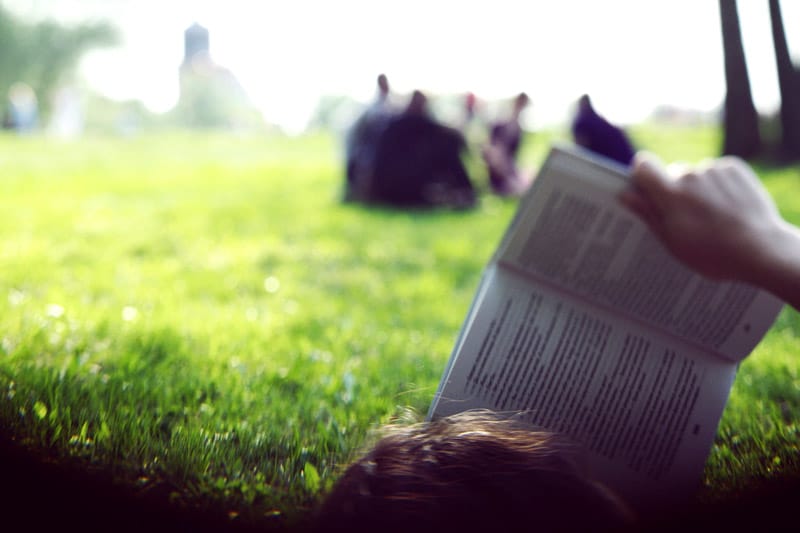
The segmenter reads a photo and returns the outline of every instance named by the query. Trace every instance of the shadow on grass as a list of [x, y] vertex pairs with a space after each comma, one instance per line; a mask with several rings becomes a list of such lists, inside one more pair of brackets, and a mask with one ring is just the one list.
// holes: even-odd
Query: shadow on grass
[[[55, 531], [60, 530], [105, 531], [148, 533], [156, 531], [186, 532], [232, 532], [304, 530], [308, 523], [298, 523], [291, 526], [281, 522], [264, 520], [257, 523], [238, 522], [226, 516], [223, 509], [195, 509], [178, 507], [169, 502], [170, 487], [162, 487], [141, 495], [114, 485], [108, 473], [76, 464], [51, 464], [32, 455], [3, 435], [0, 439], [0, 466], [3, 476], [0, 504], [5, 511], [3, 530]], [[633, 531], [730, 531], [783, 530], [797, 519], [795, 509], [800, 493], [800, 477], [778, 477], [764, 482], [727, 500], [710, 503], [702, 502], [684, 511], [643, 520]]]
[[156, 531], [186, 532], [212, 532], [284, 531], [289, 529], [286, 523], [265, 518], [257, 523], [245, 523], [229, 517], [224, 509], [210, 507], [206, 509], [182, 507], [172, 502], [170, 495], [179, 488], [162, 484], [142, 492], [114, 483], [110, 470], [92, 466], [78, 460], [53, 462], [29, 452], [4, 433], [0, 433], [0, 471], [2, 475], [0, 494], [0, 508], [4, 509], [2, 529], [8, 531], [106, 531], [148, 533]]

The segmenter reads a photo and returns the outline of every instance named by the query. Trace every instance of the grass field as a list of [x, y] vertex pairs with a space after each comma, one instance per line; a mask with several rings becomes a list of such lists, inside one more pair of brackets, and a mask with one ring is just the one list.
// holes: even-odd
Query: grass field
[[[0, 424], [14, 440], [50, 462], [76, 462], [87, 469], [110, 473], [115, 483], [186, 508], [210, 510], [238, 522], [260, 525], [296, 525], [372, 428], [409, 411], [425, 413], [484, 266], [514, 211], [516, 202], [485, 196], [476, 211], [395, 211], [340, 204], [339, 146], [325, 134], [292, 139], [190, 134], [162, 134], [128, 139], [88, 139], [75, 143], [36, 138], [0, 137]], [[772, 478], [800, 478], [800, 358], [797, 354], [800, 317], [785, 309], [765, 340], [742, 365], [709, 460], [700, 499], [717, 500]], [[719, 143], [715, 130], [642, 127], [633, 130], [637, 141], [665, 159], [696, 161], [715, 154]], [[787, 218], [800, 224], [800, 170], [758, 168]], [[537, 165], [557, 131], [530, 138], [523, 161]]]

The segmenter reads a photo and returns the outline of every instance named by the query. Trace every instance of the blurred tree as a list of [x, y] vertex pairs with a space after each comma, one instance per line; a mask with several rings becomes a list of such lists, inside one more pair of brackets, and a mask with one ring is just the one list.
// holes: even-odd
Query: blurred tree
[[85, 131], [93, 134], [130, 136], [145, 130], [153, 130], [164, 129], [170, 126], [164, 115], [154, 113], [148, 110], [140, 100], [131, 100], [121, 101], [109, 98], [101, 94], [91, 91], [85, 91], [84, 98], [85, 105], [84, 110]]
[[780, 116], [781, 130], [781, 154], [790, 160], [800, 160], [800, 72], [793, 64], [789, 52], [780, 7], [778, 0], [769, 0], [773, 40], [775, 51], [781, 98]]
[[0, 87], [0, 96], [4, 97], [11, 85], [16, 82], [25, 82], [33, 88], [39, 98], [40, 108], [45, 115], [48, 111], [49, 97], [59, 83], [63, 82], [67, 76], [73, 73], [81, 56], [88, 50], [95, 47], [112, 45], [117, 42], [117, 31], [108, 23], [85, 23], [69, 27], [50, 21], [31, 23], [19, 20], [0, 4]]
[[752, 97], [742, 41], [736, 0], [719, 0], [725, 69], [726, 84], [727, 88], [724, 107], [723, 126], [723, 155], [735, 155], [748, 159], [758, 155], [761, 150], [761, 140], [758, 116]]

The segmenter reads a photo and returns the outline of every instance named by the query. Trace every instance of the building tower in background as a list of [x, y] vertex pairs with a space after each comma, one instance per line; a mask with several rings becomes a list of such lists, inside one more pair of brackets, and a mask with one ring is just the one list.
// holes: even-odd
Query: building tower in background
[[179, 100], [174, 112], [180, 125], [193, 128], [249, 129], [263, 125], [263, 118], [250, 101], [244, 89], [230, 70], [215, 63], [210, 55], [210, 31], [198, 23], [194, 23], [184, 31], [184, 57], [179, 69]]
[[202, 53], [210, 57], [209, 34], [209, 30], [195, 22], [188, 28], [184, 31], [184, 54], [183, 65], [187, 65], [195, 55]]

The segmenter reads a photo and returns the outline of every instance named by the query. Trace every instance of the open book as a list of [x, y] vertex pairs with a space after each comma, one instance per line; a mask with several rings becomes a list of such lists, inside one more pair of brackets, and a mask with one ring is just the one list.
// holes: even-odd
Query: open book
[[514, 412], [536, 426], [562, 433], [584, 446], [590, 472], [641, 510], [685, 499], [697, 489], [739, 362], [751, 352], [770, 327], [783, 304], [775, 297], [746, 284], [710, 281], [679, 264], [641, 222], [620, 205], [616, 196], [627, 184], [627, 169], [578, 149], [553, 148], [486, 269], [430, 409], [429, 419], [477, 408]]

